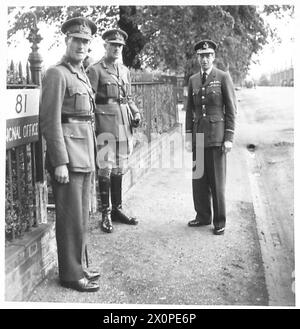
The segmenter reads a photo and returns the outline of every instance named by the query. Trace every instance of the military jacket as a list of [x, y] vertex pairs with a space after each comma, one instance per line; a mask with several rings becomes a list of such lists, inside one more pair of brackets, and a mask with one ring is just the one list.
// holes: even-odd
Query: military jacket
[[220, 70], [213, 67], [204, 84], [202, 86], [201, 76], [200, 72], [190, 77], [188, 87], [188, 96], [186, 110], [186, 133], [192, 133], [193, 137], [193, 143], [195, 143], [195, 133], [204, 133], [204, 147], [221, 146], [224, 141], [233, 141], [235, 125], [235, 117], [237, 109], [236, 104], [236, 99], [233, 84], [229, 73]]
[[91, 85], [95, 94], [95, 99], [96, 107], [95, 111], [96, 133], [98, 135], [102, 133], [109, 133], [113, 135], [116, 140], [125, 141], [132, 138], [132, 129], [130, 123], [135, 114], [139, 112], [138, 108], [132, 99], [131, 90], [131, 82], [130, 73], [127, 67], [120, 63], [116, 65], [115, 69], [107, 65], [104, 58], [93, 64], [87, 68], [87, 74], [90, 80]]
[[58, 64], [49, 68], [44, 75], [42, 82], [42, 89], [40, 105], [40, 125], [42, 134], [45, 138], [47, 151], [46, 156], [46, 164], [48, 169], [51, 170], [57, 166], [66, 164], [71, 171], [78, 172], [89, 172], [95, 169], [94, 158], [94, 153], [95, 143], [93, 130], [91, 122], [84, 121], [73, 123], [62, 123], [62, 116], [72, 117], [92, 115], [93, 109], [93, 96], [91, 87], [88, 79], [82, 69], [82, 75], [75, 71], [71, 65], [63, 58]]

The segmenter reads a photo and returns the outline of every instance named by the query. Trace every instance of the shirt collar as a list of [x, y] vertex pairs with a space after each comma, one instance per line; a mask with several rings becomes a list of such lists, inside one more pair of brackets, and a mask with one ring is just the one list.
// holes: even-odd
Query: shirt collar
[[[62, 58], [57, 64], [58, 65], [65, 64], [63, 65], [67, 66], [72, 73], [77, 73], [70, 63], [67, 57], [67, 56], [64, 55]], [[85, 72], [82, 64], [81, 63], [81, 67], [80, 67], [83, 74]]]
[[[211, 73], [213, 66], [211, 66], [210, 69], [209, 69], [206, 71], [205, 71], [207, 74], [207, 76]], [[201, 74], [202, 76], [204, 72], [201, 68]]]

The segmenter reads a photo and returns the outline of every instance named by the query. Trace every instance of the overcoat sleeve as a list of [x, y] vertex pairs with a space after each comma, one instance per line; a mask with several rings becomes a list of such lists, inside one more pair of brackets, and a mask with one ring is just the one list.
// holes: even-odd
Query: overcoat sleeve
[[61, 111], [66, 88], [66, 81], [61, 71], [56, 67], [52, 67], [47, 70], [42, 82], [42, 89], [40, 107], [40, 125], [41, 131], [46, 140], [47, 154], [49, 160], [53, 167], [69, 163], [68, 155], [63, 135], [61, 120]]
[[223, 79], [222, 87], [223, 99], [225, 107], [225, 133], [224, 140], [227, 141], [233, 141], [235, 125], [235, 118], [237, 111], [237, 106], [235, 92], [233, 83], [229, 73], [226, 72]]

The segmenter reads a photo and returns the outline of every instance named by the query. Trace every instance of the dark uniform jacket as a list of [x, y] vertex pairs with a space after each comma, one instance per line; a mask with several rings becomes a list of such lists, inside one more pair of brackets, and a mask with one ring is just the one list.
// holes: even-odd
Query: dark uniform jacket
[[132, 129], [130, 123], [135, 114], [140, 112], [132, 99], [131, 92], [131, 82], [130, 73], [127, 67], [120, 63], [116, 65], [117, 71], [107, 66], [104, 59], [104, 58], [87, 68], [87, 74], [90, 80], [95, 96], [96, 107], [95, 112], [96, 130], [96, 134], [105, 133], [110, 133], [119, 141], [126, 141], [132, 137]]
[[94, 160], [94, 136], [91, 123], [86, 121], [74, 123], [63, 123], [62, 117], [91, 116], [93, 109], [93, 95], [89, 81], [85, 74], [79, 75], [63, 58], [58, 64], [49, 68], [46, 72], [42, 82], [42, 90], [40, 108], [40, 125], [42, 133], [45, 137], [47, 150], [46, 161], [46, 166], [50, 170], [60, 165], [67, 164], [70, 170], [76, 172], [89, 172], [93, 171], [95, 167]]
[[195, 143], [195, 133], [204, 133], [204, 147], [221, 146], [224, 141], [233, 141], [233, 138], [235, 126], [236, 100], [233, 84], [229, 73], [225, 72], [213, 67], [204, 84], [202, 85], [200, 72], [190, 77], [188, 88], [188, 95], [186, 111], [186, 133], [193, 133], [193, 143]]

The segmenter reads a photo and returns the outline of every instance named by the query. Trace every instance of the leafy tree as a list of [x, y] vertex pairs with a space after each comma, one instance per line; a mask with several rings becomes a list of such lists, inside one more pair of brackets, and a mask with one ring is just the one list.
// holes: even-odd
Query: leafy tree
[[283, 18], [286, 14], [286, 12], [289, 16], [293, 17], [294, 15], [295, 9], [293, 5], [265, 5], [263, 11], [266, 15], [274, 15], [279, 19]]
[[262, 15], [274, 15], [279, 18], [286, 14], [294, 16], [294, 7], [289, 5], [280, 6], [274, 5], [257, 7], [249, 5], [235, 6], [198, 6], [84, 6], [14, 7], [9, 7], [8, 10], [13, 22], [8, 31], [8, 37], [9, 43], [16, 31], [20, 30], [28, 33], [33, 23], [33, 15], [27, 12], [33, 12], [37, 18], [37, 22], [44, 21], [50, 24], [56, 24], [58, 33], [63, 21], [69, 18], [81, 15], [90, 17], [98, 25], [98, 33], [102, 33], [107, 28], [119, 26], [128, 33], [128, 48], [124, 49], [124, 61], [126, 65], [136, 68], [143, 66], [176, 74], [183, 74], [187, 80], [189, 76], [199, 70], [199, 65], [195, 59], [193, 46], [198, 39], [208, 38], [214, 40], [218, 45], [216, 63], [219, 67], [230, 71], [234, 81], [238, 83], [245, 78], [250, 64], [252, 55], [258, 53], [267, 42], [269, 35], [272, 39], [276, 37], [276, 29], [267, 25]]
[[[24, 36], [28, 35], [36, 20], [37, 25], [41, 22], [57, 26], [56, 33], [59, 34], [62, 23], [68, 19], [80, 16], [86, 16], [95, 22], [98, 28], [97, 34], [100, 34], [110, 27], [117, 27], [117, 19], [119, 12], [119, 8], [116, 6], [36, 6], [32, 6], [30, 7], [8, 7], [8, 12], [11, 23], [9, 27], [7, 36], [8, 44], [12, 42], [14, 34], [18, 31], [23, 31]], [[58, 39], [54, 37], [54, 43]]]
[[126, 47], [124, 47], [123, 54], [124, 65], [137, 69], [141, 68], [141, 60], [139, 55], [144, 46], [146, 42], [144, 35], [140, 31], [137, 25], [134, 21], [134, 18], [136, 14], [136, 6], [120, 6], [120, 18], [118, 22], [118, 26], [128, 34], [128, 39], [126, 43]]
[[234, 22], [233, 28], [230, 34], [220, 44], [220, 56], [223, 66], [225, 66], [229, 69], [234, 80], [238, 82], [245, 78], [251, 63], [251, 58], [253, 54], [258, 52], [267, 42], [268, 31], [269, 32], [255, 6], [223, 6], [223, 9], [233, 18]]
[[264, 73], [260, 78], [258, 82], [258, 85], [261, 86], [269, 86], [270, 84], [270, 82], [268, 78]]
[[60, 28], [63, 22], [68, 19], [79, 16], [85, 16], [91, 19], [96, 24], [98, 29], [97, 34], [102, 34], [106, 29], [119, 27], [123, 29], [127, 32], [129, 37], [123, 53], [124, 61], [125, 65], [136, 68], [140, 68], [141, 64], [138, 55], [145, 44], [145, 40], [138, 28], [131, 18], [131, 16], [134, 16], [136, 11], [135, 6], [77, 6], [47, 6], [35, 7], [8, 7], [8, 12], [11, 21], [13, 22], [8, 30], [8, 43], [12, 44], [14, 34], [18, 31], [23, 31], [24, 36], [27, 36], [34, 25], [42, 21], [49, 24], [56, 26], [56, 36], [54, 36], [53, 45], [57, 44], [59, 42], [57, 37], [60, 32]]
[[262, 10], [256, 6], [144, 6], [138, 8], [137, 23], [141, 26], [141, 30], [145, 35], [147, 42], [142, 52], [146, 65], [155, 68], [168, 69], [180, 74], [184, 73], [186, 79], [200, 68], [195, 59], [193, 47], [196, 41], [200, 39], [208, 38], [216, 41], [218, 45], [216, 65], [230, 71], [235, 81], [240, 83], [246, 75], [251, 61], [252, 55], [256, 53], [266, 44], [268, 36], [275, 36], [272, 29], [266, 24], [262, 16], [263, 11], [270, 16], [273, 12], [278, 16], [287, 11], [290, 15], [294, 14], [292, 6], [265, 6]]

